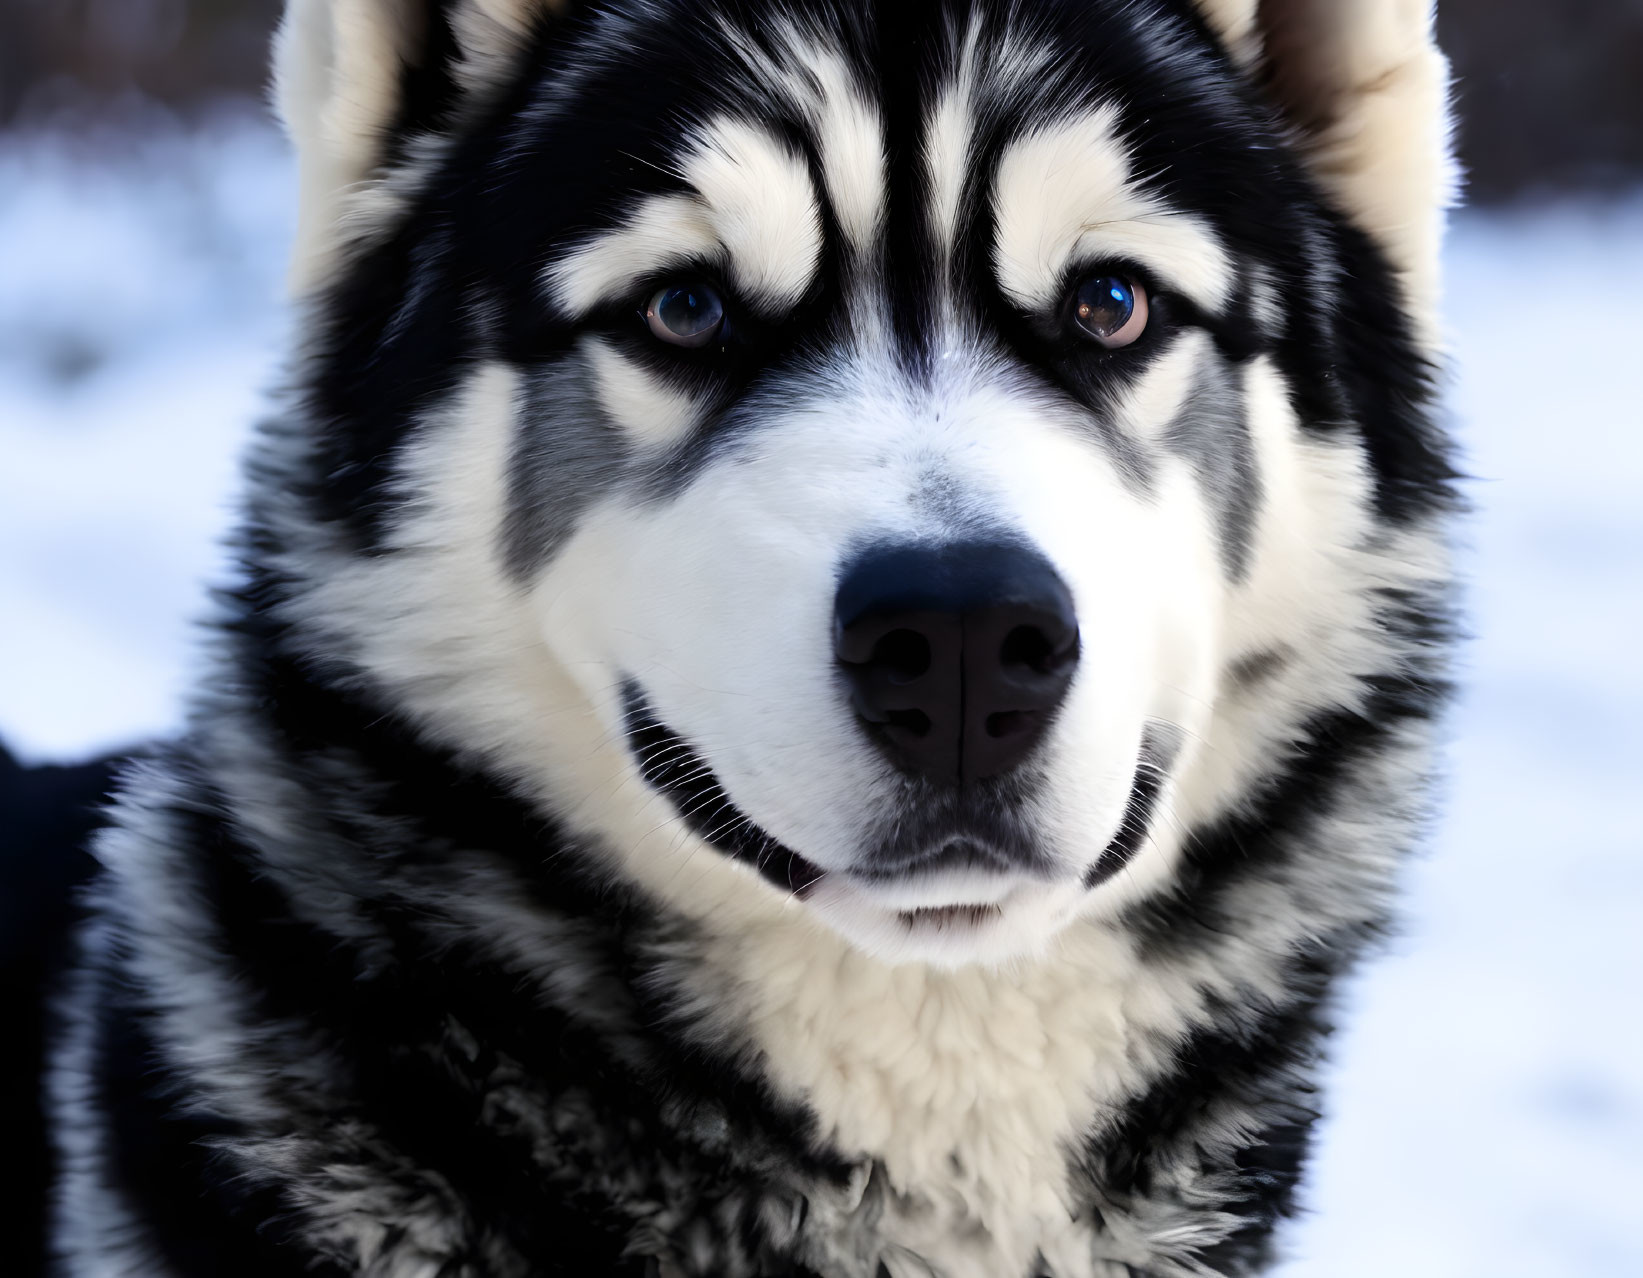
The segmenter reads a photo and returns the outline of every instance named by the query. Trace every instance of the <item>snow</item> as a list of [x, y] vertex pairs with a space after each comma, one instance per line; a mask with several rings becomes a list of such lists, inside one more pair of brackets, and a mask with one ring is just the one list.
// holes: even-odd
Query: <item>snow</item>
[[[1475, 479], [1463, 558], [1470, 581], [1466, 692], [1451, 725], [1449, 801], [1433, 847], [1410, 867], [1404, 932], [1351, 988], [1326, 1099], [1331, 1112], [1283, 1278], [1632, 1278], [1643, 1273], [1643, 865], [1637, 816], [1643, 767], [1643, 357], [1643, 198], [1459, 216], [1450, 245], [1448, 314], [1456, 360], [1451, 406]], [[72, 758], [175, 728], [207, 581], [222, 574], [221, 537], [236, 488], [234, 459], [278, 366], [282, 256], [291, 231], [291, 165], [271, 128], [232, 114], [191, 130], [171, 125], [134, 140], [5, 139], [0, 145], [0, 545], [0, 735], [30, 758]]]
[[1332, 1112], [1308, 1194], [1316, 1214], [1293, 1233], [1287, 1278], [1553, 1278], [1634, 1278], [1643, 1273], [1643, 1042], [1643, 661], [1643, 319], [1643, 198], [1459, 217], [1448, 248], [1448, 316], [1456, 365], [1451, 407], [1466, 450], [1474, 505], [1463, 561], [1470, 580], [1464, 696], [1451, 728], [1449, 800], [1434, 848], [1410, 868], [1404, 936], [1357, 984], [1327, 1097]]
[[291, 232], [292, 171], [278, 134], [241, 116], [186, 134], [94, 139], [71, 152], [59, 138], [11, 138], [0, 150], [0, 543], [9, 549], [0, 559], [0, 734], [27, 756], [71, 757], [164, 733], [175, 724], [192, 652], [191, 619], [203, 612], [202, 580], [221, 576], [218, 543], [235, 489], [236, 458], [276, 366], [284, 249]]

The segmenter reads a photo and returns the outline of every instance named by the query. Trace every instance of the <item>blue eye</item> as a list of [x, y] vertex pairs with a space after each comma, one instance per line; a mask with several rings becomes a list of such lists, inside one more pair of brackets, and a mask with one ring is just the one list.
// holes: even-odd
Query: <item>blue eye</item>
[[645, 319], [650, 332], [660, 340], [680, 347], [699, 347], [710, 343], [721, 330], [724, 320], [723, 303], [716, 291], [706, 285], [667, 285], [652, 296], [645, 310]]
[[1079, 284], [1070, 298], [1070, 307], [1073, 321], [1083, 333], [1110, 350], [1129, 345], [1139, 338], [1146, 327], [1149, 311], [1147, 296], [1139, 282], [1121, 275], [1093, 275]]

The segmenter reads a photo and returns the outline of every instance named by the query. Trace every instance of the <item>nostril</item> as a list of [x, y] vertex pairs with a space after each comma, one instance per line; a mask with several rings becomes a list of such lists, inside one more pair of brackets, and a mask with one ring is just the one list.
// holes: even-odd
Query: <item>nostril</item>
[[1021, 625], [1010, 630], [1004, 639], [1000, 654], [1001, 663], [1007, 668], [1023, 666], [1042, 673], [1048, 670], [1055, 655], [1054, 647], [1045, 632], [1037, 626]]
[[1018, 735], [1031, 729], [1034, 725], [1034, 715], [1029, 712], [1016, 710], [999, 712], [988, 715], [984, 722], [986, 734], [993, 739], [1001, 739]]
[[891, 710], [884, 716], [886, 725], [902, 729], [916, 739], [923, 739], [931, 732], [932, 721], [928, 715], [921, 711], [913, 710]]
[[[891, 631], [880, 638], [875, 645], [870, 656], [870, 664], [884, 671], [891, 683], [904, 684], [923, 676], [931, 667], [932, 651], [928, 637], [913, 630], [904, 628]], [[928, 720], [924, 728], [928, 731]]]

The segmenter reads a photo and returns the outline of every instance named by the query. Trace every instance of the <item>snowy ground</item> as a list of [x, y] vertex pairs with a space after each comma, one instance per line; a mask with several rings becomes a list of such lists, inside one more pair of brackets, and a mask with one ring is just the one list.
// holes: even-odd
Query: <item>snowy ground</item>
[[[1450, 319], [1459, 364], [1452, 403], [1472, 472], [1470, 688], [1453, 725], [1451, 804], [1433, 852], [1410, 868], [1406, 935], [1355, 987], [1329, 1098], [1332, 1111], [1309, 1196], [1315, 1213], [1293, 1234], [1287, 1278], [1632, 1278], [1643, 1272], [1643, 865], [1637, 812], [1643, 805], [1643, 318], [1643, 200], [1458, 219], [1450, 253]], [[70, 156], [58, 145], [0, 145], [0, 559], [0, 733], [33, 758], [75, 757], [174, 726], [204, 580], [217, 571], [236, 452], [274, 370], [282, 319], [277, 302], [290, 199], [289, 166], [273, 133], [245, 122]]]

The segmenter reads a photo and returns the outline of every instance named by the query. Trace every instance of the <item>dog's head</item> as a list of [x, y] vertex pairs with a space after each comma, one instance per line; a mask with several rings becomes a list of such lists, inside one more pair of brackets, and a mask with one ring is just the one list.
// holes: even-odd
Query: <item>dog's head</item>
[[1345, 707], [1399, 662], [1377, 610], [1403, 582], [1446, 491], [1442, 450], [1425, 421], [1439, 215], [1444, 193], [1443, 71], [1420, 0], [1046, 0], [1045, 4], [480, 0], [294, 0], [281, 40], [280, 97], [300, 152], [303, 206], [296, 276], [316, 334], [299, 376], [301, 429], [282, 438], [301, 490], [263, 498], [296, 591], [286, 607], [317, 650], [366, 678], [432, 736], [537, 794], [625, 874], [690, 912], [812, 916], [881, 956], [991, 962], [1035, 949], [1081, 912], [1109, 909], [1166, 881], [1183, 837], [1254, 797], [1319, 710]]

